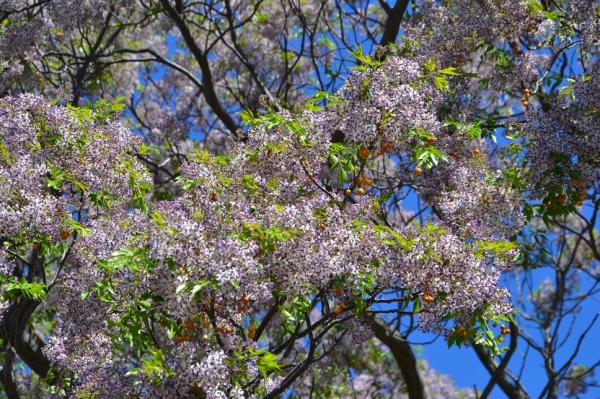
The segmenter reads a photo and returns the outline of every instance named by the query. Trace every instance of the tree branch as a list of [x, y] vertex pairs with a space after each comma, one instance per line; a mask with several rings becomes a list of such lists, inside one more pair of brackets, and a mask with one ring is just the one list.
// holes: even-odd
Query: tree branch
[[225, 109], [219, 99], [216, 92], [207, 56], [200, 48], [194, 39], [185, 21], [179, 13], [170, 5], [168, 0], [159, 0], [166, 13], [173, 21], [178, 28], [184, 40], [190, 51], [200, 66], [202, 74], [202, 82], [204, 89], [204, 96], [207, 103], [215, 114], [223, 123], [230, 132], [235, 136], [238, 126], [229, 113]]
[[376, 315], [371, 319], [373, 320], [372, 327], [376, 337], [387, 346], [388, 346], [400, 369], [403, 378], [406, 384], [407, 391], [410, 399], [425, 399], [425, 393], [423, 383], [418, 373], [416, 359], [409, 343], [403, 339], [399, 332], [387, 323], [379, 316]]

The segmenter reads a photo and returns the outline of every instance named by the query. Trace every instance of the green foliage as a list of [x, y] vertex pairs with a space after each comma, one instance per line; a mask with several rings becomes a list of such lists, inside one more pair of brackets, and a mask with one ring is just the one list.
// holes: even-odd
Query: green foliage
[[311, 299], [307, 296], [295, 296], [285, 305], [280, 305], [279, 310], [282, 320], [282, 325], [285, 330], [291, 333], [296, 333], [304, 321], [304, 316], [305, 312], [309, 311], [311, 307]]
[[414, 137], [419, 139], [411, 141], [411, 144], [413, 151], [410, 156], [411, 160], [418, 166], [423, 166], [430, 168], [438, 164], [440, 160], [447, 161], [447, 156], [437, 149], [434, 145], [427, 142], [427, 139], [435, 138], [435, 136], [429, 132], [420, 128], [411, 130], [407, 133], [407, 137]]
[[278, 356], [270, 352], [265, 348], [255, 350], [250, 347], [249, 346], [248, 350], [251, 355], [255, 358], [255, 363], [259, 371], [265, 380], [270, 373], [281, 374], [281, 365], [277, 362]]
[[353, 69], [358, 70], [367, 70], [370, 68], [377, 68], [383, 66], [385, 63], [380, 57], [369, 55], [364, 54], [361, 47], [357, 46], [355, 50], [350, 52], [350, 55], [358, 61], [358, 65], [353, 67]]
[[[501, 315], [490, 314], [486, 309], [479, 309], [475, 311], [468, 324], [464, 326], [455, 326], [453, 330], [456, 332], [450, 336], [447, 343], [449, 348], [455, 345], [460, 348], [464, 345], [470, 345], [471, 343], [480, 344], [489, 350], [492, 356], [499, 356], [509, 348], [505, 346], [499, 347], [504, 341], [504, 335], [495, 335], [488, 323], [501, 323], [503, 322], [514, 323], [514, 319], [512, 315], [508, 317]], [[461, 327], [465, 328], [466, 332], [466, 337], [462, 337], [459, 333]], [[489, 304], [485, 307], [489, 309]]]
[[278, 243], [281, 242], [293, 241], [301, 236], [302, 232], [297, 229], [282, 229], [277, 226], [272, 226], [266, 227], [262, 225], [258, 224], [245, 223], [242, 227], [241, 231], [238, 236], [241, 240], [252, 240], [257, 242], [262, 250], [266, 253], [271, 253], [278, 248]]
[[126, 374], [126, 376], [133, 376], [142, 373], [144, 374], [153, 380], [155, 385], [159, 385], [164, 378], [168, 378], [176, 375], [176, 372], [173, 371], [165, 361], [163, 352], [159, 349], [150, 349], [148, 356], [141, 359], [141, 368], [134, 368], [129, 370]]
[[201, 293], [204, 288], [208, 287], [214, 290], [218, 290], [218, 282], [215, 278], [211, 280], [202, 280], [195, 282], [189, 281], [177, 287], [176, 294], [185, 293], [189, 293], [197, 300], [199, 300]]
[[3, 300], [11, 300], [21, 296], [38, 301], [43, 301], [46, 297], [46, 285], [42, 283], [31, 283], [22, 278], [18, 279], [12, 276], [7, 276], [1, 284], [3, 291]]
[[360, 145], [349, 146], [343, 143], [332, 143], [329, 147], [328, 161], [330, 162], [330, 169], [333, 171], [338, 170], [338, 179], [340, 183], [345, 184], [349, 181], [349, 175], [354, 174], [359, 171], [356, 164], [358, 160], [357, 155], [358, 154]]
[[[340, 103], [345, 103], [346, 101], [344, 98], [334, 94], [321, 91], [317, 91], [316, 93], [312, 95], [306, 103], [305, 109], [312, 111], [317, 112], [323, 111], [325, 108], [334, 106]], [[323, 102], [324, 106], [318, 106], [318, 104]]]

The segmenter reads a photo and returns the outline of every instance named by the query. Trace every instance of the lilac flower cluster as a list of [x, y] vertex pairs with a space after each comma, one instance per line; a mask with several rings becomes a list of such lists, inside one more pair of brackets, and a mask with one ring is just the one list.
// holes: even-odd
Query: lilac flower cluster
[[421, 79], [423, 72], [422, 67], [418, 61], [392, 55], [382, 67], [353, 72], [339, 93], [346, 101], [335, 106], [332, 111], [324, 114], [320, 126], [330, 135], [336, 130], [343, 131], [347, 140], [352, 143], [362, 143], [369, 145], [383, 138], [392, 142], [392, 150], [398, 154], [408, 150], [411, 139], [407, 133], [413, 130], [422, 129], [434, 135], [438, 133], [441, 125], [434, 114], [442, 99], [441, 93], [435, 86], [424, 84]]
[[556, 186], [574, 190], [586, 190], [592, 187], [600, 176], [598, 159], [597, 155], [600, 150], [597, 126], [597, 112], [599, 81], [595, 66], [589, 77], [578, 76], [570, 87], [563, 89], [563, 93], [555, 93], [548, 99], [547, 110], [540, 108], [528, 110], [525, 124], [516, 127], [522, 131], [528, 146], [527, 158], [531, 171], [532, 198], [542, 198]]
[[[424, 186], [441, 178], [446, 180], [430, 195], [447, 217], [446, 223], [432, 222], [423, 227], [407, 226], [391, 229], [376, 224], [378, 208], [367, 199], [351, 204], [336, 192], [328, 192], [316, 178], [329, 153], [332, 128], [342, 126], [350, 143], [366, 143], [383, 139], [395, 142], [389, 151], [408, 158], [414, 140], [407, 133], [420, 129], [440, 136], [440, 149], [466, 142], [461, 134], [444, 138], [436, 113], [442, 102], [441, 92], [421, 79], [417, 61], [392, 56], [386, 66], [354, 74], [340, 94], [347, 101], [330, 111], [278, 112], [272, 116], [280, 122], [274, 127], [261, 122], [250, 131], [248, 143], [237, 143], [226, 156], [213, 156], [199, 149], [180, 168], [181, 196], [152, 205], [148, 217], [142, 213], [120, 211], [133, 193], [115, 165], [98, 176], [82, 162], [71, 162], [67, 156], [54, 164], [76, 171], [77, 180], [96, 190], [101, 187], [114, 194], [115, 210], [106, 214], [95, 213], [87, 226], [94, 233], [78, 239], [72, 248], [80, 268], [64, 279], [56, 330], [47, 353], [64, 368], [79, 371], [80, 390], [101, 384], [144, 397], [164, 397], [198, 390], [213, 398], [242, 395], [239, 376], [251, 373], [258, 361], [251, 351], [257, 344], [242, 327], [253, 321], [253, 310], [269, 307], [275, 297], [310, 298], [315, 295], [330, 296], [334, 281], [342, 281], [335, 301], [350, 306], [357, 299], [377, 290], [400, 287], [424, 296], [419, 322], [423, 330], [443, 331], [442, 320], [448, 314], [456, 315], [454, 322], [463, 326], [477, 310], [506, 315], [511, 312], [507, 292], [497, 287], [500, 270], [515, 254], [507, 251], [506, 262], [488, 266], [485, 242], [500, 242], [520, 228], [519, 203], [508, 187], [493, 182], [495, 177], [482, 157], [451, 162], [422, 176]], [[112, 130], [102, 134], [82, 159], [121, 164], [131, 141], [116, 124], [108, 122], [101, 127]], [[121, 370], [130, 367], [131, 346], [145, 348], [148, 354], [141, 362], [163, 361], [160, 366], [141, 368], [125, 377]], [[342, 323], [354, 343], [372, 337], [366, 317]], [[63, 124], [71, 127], [59, 136], [79, 138], [78, 120], [66, 119]], [[65, 153], [69, 144], [59, 140], [53, 145]], [[118, 150], [102, 147], [107, 136]], [[274, 389], [281, 379], [268, 380], [269, 389]], [[83, 292], [91, 294], [83, 304], [78, 300]], [[51, 107], [55, 120], [60, 120], [60, 112]], [[341, 323], [343, 307], [333, 319]], [[144, 183], [144, 172], [133, 168]], [[161, 386], [151, 383], [159, 375]], [[144, 315], [138, 325], [131, 321]]]
[[139, 139], [115, 121], [90, 122], [92, 115], [87, 120], [66, 108], [57, 106], [42, 98], [27, 94], [16, 97], [6, 97], [0, 100], [0, 200], [3, 206], [0, 210], [0, 234], [13, 237], [25, 232], [41, 236], [48, 235], [53, 242], [59, 242], [66, 239], [63, 232], [67, 230], [72, 215], [69, 209], [80, 210], [85, 207], [92, 213], [98, 208], [92, 204], [86, 194], [93, 193], [106, 196], [106, 200], [117, 207], [126, 205], [132, 196], [129, 173], [125, 166], [127, 161], [140, 176], [144, 175], [140, 165], [128, 155], [127, 150], [139, 145]]

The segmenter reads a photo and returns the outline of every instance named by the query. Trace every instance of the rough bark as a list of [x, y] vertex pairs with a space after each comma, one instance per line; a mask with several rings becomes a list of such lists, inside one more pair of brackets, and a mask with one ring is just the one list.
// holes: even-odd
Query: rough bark
[[374, 315], [372, 327], [376, 337], [389, 348], [400, 369], [401, 373], [406, 385], [408, 395], [410, 399], [425, 399], [425, 393], [423, 383], [418, 373], [416, 358], [408, 342], [402, 338], [401, 334], [377, 315]]

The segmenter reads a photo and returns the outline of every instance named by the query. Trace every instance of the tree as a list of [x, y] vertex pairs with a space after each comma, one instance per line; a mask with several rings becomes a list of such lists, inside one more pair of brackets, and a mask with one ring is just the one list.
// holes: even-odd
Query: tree
[[[598, 169], [596, 89], [597, 1], [491, 1], [417, 2], [269, 1], [245, 2], [133, 1], [75, 2], [71, 1], [0, 1], [1, 34], [0, 165], [2, 299], [2, 385], [7, 398], [21, 398], [31, 388], [69, 397], [254, 397], [409, 396], [476, 396], [472, 390], [459, 390], [413, 355], [409, 337], [417, 329], [440, 336], [451, 345], [473, 347], [491, 378], [478, 397], [487, 397], [496, 385], [511, 399], [531, 395], [508, 363], [522, 346], [540, 354], [548, 380], [540, 397], [576, 396], [592, 385], [596, 364], [576, 363], [596, 317], [581, 331], [567, 327], [566, 334], [580, 334], [565, 362], [557, 359], [567, 321], [596, 296], [598, 283], [596, 231]], [[555, 275], [534, 288], [531, 270], [544, 267]], [[512, 294], [497, 285], [502, 271], [519, 283]], [[412, 198], [419, 208], [410, 213], [401, 203]], [[542, 331], [542, 340], [532, 338], [531, 329]]]

